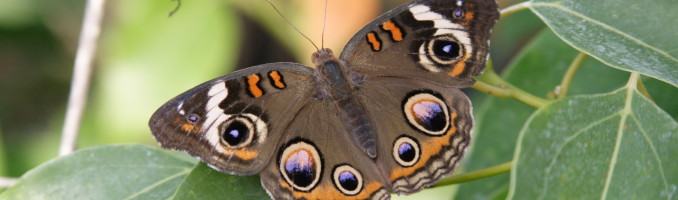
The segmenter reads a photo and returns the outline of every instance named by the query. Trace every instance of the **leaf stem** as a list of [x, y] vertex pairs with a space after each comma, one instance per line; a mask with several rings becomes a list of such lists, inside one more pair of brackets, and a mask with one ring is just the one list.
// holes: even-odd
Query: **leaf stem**
[[74, 66], [73, 75], [63, 130], [59, 152], [59, 155], [65, 155], [71, 153], [75, 148], [81, 121], [87, 98], [87, 94], [91, 73], [93, 66], [92, 64], [96, 53], [97, 43], [100, 34], [101, 24], [101, 20], [103, 16], [105, 0], [88, 0], [86, 5], [82, 28]]
[[529, 8], [531, 1], [525, 1], [505, 8], [500, 11], [500, 19], [501, 19], [515, 13]]
[[538, 97], [516, 87], [507, 82], [500, 77], [493, 69], [492, 63], [488, 61], [487, 67], [485, 71], [481, 76], [477, 77], [477, 81], [472, 87], [480, 91], [497, 97], [508, 98], [515, 98], [515, 99], [533, 107], [538, 108], [543, 106], [548, 103], [548, 100]]
[[10, 187], [16, 183], [17, 181], [17, 179], [16, 178], [12, 178], [0, 177], [0, 188], [6, 188]]
[[512, 166], [512, 162], [511, 161], [504, 163], [483, 169], [467, 173], [460, 174], [451, 176], [444, 178], [435, 185], [436, 187], [449, 185], [476, 180], [509, 172]]
[[630, 89], [637, 89], [637, 88], [639, 84], [640, 78], [640, 74], [637, 72], [632, 72], [626, 86], [627, 87]]
[[575, 58], [572, 62], [568, 68], [567, 72], [565, 74], [559, 87], [556, 91], [557, 98], [560, 99], [566, 97], [568, 92], [571, 85], [571, 83], [576, 73], [587, 56], [587, 54], [583, 52], [580, 52]]

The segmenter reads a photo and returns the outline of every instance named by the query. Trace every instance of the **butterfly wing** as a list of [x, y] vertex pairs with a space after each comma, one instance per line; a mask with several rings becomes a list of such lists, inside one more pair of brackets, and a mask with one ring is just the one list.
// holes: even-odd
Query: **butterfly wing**
[[412, 193], [433, 184], [443, 176], [451, 173], [469, 144], [473, 121], [471, 113], [471, 101], [457, 88], [470, 86], [475, 81], [471, 78], [480, 74], [484, 68], [488, 53], [490, 30], [499, 16], [498, 7], [494, 0], [415, 0], [388, 12], [367, 25], [353, 37], [344, 49], [340, 58], [350, 66], [353, 73], [360, 77], [356, 96], [361, 98], [377, 134], [379, 151], [376, 162], [389, 189], [397, 193]]
[[271, 159], [271, 163], [260, 173], [262, 184], [274, 199], [388, 199], [391, 191], [401, 194], [413, 193], [433, 184], [443, 176], [451, 173], [462, 156], [470, 141], [470, 132], [472, 128], [471, 102], [459, 89], [447, 87], [423, 81], [406, 80], [401, 78], [388, 77], [368, 80], [356, 94], [368, 109], [367, 116], [372, 124], [377, 135], [377, 158], [370, 158], [353, 140], [352, 136], [342, 125], [335, 102], [321, 99], [311, 100], [297, 112], [280, 139], [281, 145], [277, 145], [277, 154]]
[[278, 145], [277, 153], [268, 167], [260, 173], [262, 184], [274, 199], [389, 199], [389, 187], [374, 161], [370, 158], [354, 143], [350, 135], [342, 125], [341, 119], [337, 115], [336, 104], [330, 100], [317, 99], [309, 102], [297, 113], [281, 139], [282, 145]]
[[395, 193], [406, 194], [418, 191], [437, 182], [441, 177], [451, 173], [463, 155], [470, 141], [470, 134], [473, 127], [473, 120], [471, 103], [465, 94], [458, 89], [418, 80], [406, 80], [402, 78], [386, 77], [368, 80], [363, 86], [363, 92], [359, 94], [368, 109], [369, 118], [373, 123], [379, 138], [378, 149], [380, 149], [378, 160], [380, 170], [386, 175], [387, 182]]
[[313, 70], [308, 67], [292, 63], [273, 63], [253, 67], [242, 70], [211, 80], [185, 92], [166, 103], [155, 112], [149, 121], [149, 125], [156, 140], [165, 148], [181, 150], [199, 158], [213, 168], [223, 172], [234, 174], [253, 174], [262, 170], [276, 150], [270, 146], [275, 146], [293, 116], [309, 98], [313, 87], [311, 83]]
[[416, 0], [401, 6], [384, 14], [367, 25], [353, 37], [345, 47], [340, 57], [357, 73], [378, 76], [391, 76], [427, 80], [453, 86], [462, 87], [470, 86], [474, 81], [470, 77], [479, 75], [483, 70], [487, 59], [491, 28], [499, 16], [498, 8], [495, 0]]

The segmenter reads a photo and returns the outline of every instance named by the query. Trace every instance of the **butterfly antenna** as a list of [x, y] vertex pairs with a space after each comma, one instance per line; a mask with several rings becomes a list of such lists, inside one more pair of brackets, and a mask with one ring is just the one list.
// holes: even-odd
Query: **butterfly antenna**
[[169, 13], [168, 17], [172, 17], [179, 9], [181, 6], [181, 0], [173, 0], [171, 1], [175, 1], [177, 2], [177, 6]]
[[273, 8], [277, 13], [277, 14], [281, 17], [290, 25], [300, 34], [310, 42], [318, 51], [320, 50], [316, 44], [307, 36], [301, 32], [298, 28], [287, 19], [278, 9], [271, 1], [272, 0], [266, 0]]
[[321, 36], [321, 47], [324, 48], [324, 40], [327, 18], [327, 14], [328, 0], [325, 0], [324, 14], [323, 23], [322, 31]]

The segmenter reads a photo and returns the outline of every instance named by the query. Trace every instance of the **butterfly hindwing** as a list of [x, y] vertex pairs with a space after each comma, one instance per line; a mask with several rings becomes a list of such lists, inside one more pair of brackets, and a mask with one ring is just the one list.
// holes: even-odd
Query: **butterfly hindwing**
[[358, 146], [352, 142], [351, 134], [343, 127], [341, 119], [336, 115], [338, 111], [333, 101], [329, 100], [317, 100], [309, 102], [297, 113], [295, 118], [289, 125], [278, 147], [276, 156], [264, 171], [260, 173], [262, 184], [274, 199], [385, 199], [389, 197], [389, 188], [379, 171], [374, 161], [359, 150]]
[[378, 149], [381, 150], [377, 160], [381, 171], [383, 171], [393, 192], [401, 194], [409, 194], [420, 190], [435, 183], [444, 176], [452, 172], [463, 155], [466, 148], [470, 142], [473, 119], [471, 111], [471, 102], [461, 90], [417, 80], [404, 80], [400, 78], [389, 77], [369, 80], [363, 87], [365, 92], [360, 94], [371, 110], [370, 117], [376, 129], [379, 138]]

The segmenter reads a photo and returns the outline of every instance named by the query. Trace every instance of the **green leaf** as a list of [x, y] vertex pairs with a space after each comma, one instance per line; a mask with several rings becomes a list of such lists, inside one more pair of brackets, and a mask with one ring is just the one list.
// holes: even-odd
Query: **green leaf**
[[655, 79], [645, 78], [643, 81], [653, 101], [660, 107], [675, 119], [678, 119], [678, 104], [675, 99], [678, 95], [678, 88], [664, 82], [659, 81]]
[[539, 110], [533, 115], [522, 130], [515, 158], [509, 199], [671, 199], [676, 198], [678, 182], [678, 147], [678, 124], [666, 113], [639, 93], [634, 88], [628, 87], [609, 94], [581, 96], [559, 100]]
[[613, 67], [628, 71], [636, 71], [649, 76], [660, 79], [678, 87], [678, 42], [675, 42], [675, 34], [678, 30], [678, 14], [675, 10], [678, 6], [678, 1], [672, 0], [654, 0], [648, 1], [626, 0], [532, 0], [529, 6], [537, 15], [567, 43]]
[[[518, 135], [524, 123], [534, 111], [534, 109], [513, 99], [506, 99], [490, 97], [484, 104], [474, 104], [476, 107], [474, 115], [477, 119], [475, 131], [471, 134], [473, 138], [472, 151], [464, 157], [464, 171], [476, 170], [500, 164], [512, 160]], [[503, 76], [508, 82], [533, 94], [540, 96], [544, 96], [559, 84], [568, 67], [579, 52], [562, 42], [551, 30], [543, 30], [532, 40], [512, 62]], [[586, 59], [574, 79], [570, 94], [588, 94], [605, 92], [623, 86], [628, 78], [628, 73], [610, 68], [594, 59]], [[457, 199], [488, 199], [507, 190], [510, 175], [506, 174], [461, 184]]]
[[185, 180], [184, 180], [179, 188], [173, 196], [173, 199], [244, 199], [269, 199], [269, 196], [261, 185], [259, 176], [255, 175], [249, 176], [242, 176], [230, 175], [219, 172], [209, 167], [200, 161], [195, 167]]
[[24, 174], [16, 184], [0, 195], [0, 199], [100, 199], [164, 199], [170, 196], [189, 173], [194, 164], [189, 161], [175, 157], [160, 149], [139, 145], [109, 145], [80, 150], [69, 155], [54, 159]]

